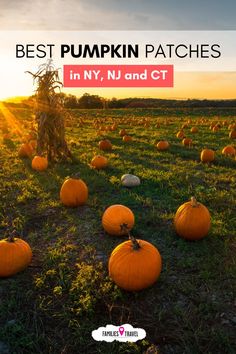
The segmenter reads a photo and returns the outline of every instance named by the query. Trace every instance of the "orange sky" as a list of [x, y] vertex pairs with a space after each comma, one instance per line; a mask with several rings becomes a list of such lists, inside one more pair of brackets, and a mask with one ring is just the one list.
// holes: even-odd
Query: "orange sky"
[[182, 99], [186, 98], [211, 99], [236, 99], [236, 72], [177, 72], [174, 77], [174, 88], [105, 88], [101, 89], [97, 88], [65, 89], [65, 93], [71, 93], [80, 96], [85, 92], [92, 94], [97, 94], [103, 97], [109, 98], [114, 97], [122, 98], [127, 97], [132, 97], [175, 98]]
[[[70, 93], [79, 96], [86, 92], [90, 94], [97, 94], [102, 97], [109, 98], [115, 97], [119, 98], [130, 97], [142, 97], [165, 98], [188, 99], [188, 98], [205, 99], [236, 99], [236, 72], [179, 72], [174, 75], [174, 88], [91, 88], [80, 88], [64, 89], [64, 93]], [[28, 75], [24, 74], [25, 78], [24, 84], [20, 81], [15, 81], [13, 84], [10, 82], [4, 84], [0, 84], [0, 99], [3, 100], [3, 99], [15, 96], [27, 96], [33, 94], [32, 78]]]

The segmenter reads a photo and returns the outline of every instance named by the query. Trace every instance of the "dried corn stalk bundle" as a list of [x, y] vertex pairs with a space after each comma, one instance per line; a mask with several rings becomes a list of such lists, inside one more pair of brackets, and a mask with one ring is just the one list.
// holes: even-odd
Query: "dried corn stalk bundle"
[[58, 70], [54, 68], [51, 59], [45, 64], [41, 65], [36, 73], [29, 72], [34, 78], [37, 85], [36, 94], [36, 119], [38, 127], [37, 146], [36, 152], [38, 156], [47, 155], [49, 160], [59, 160], [72, 157], [71, 153], [67, 145], [65, 137], [65, 118], [68, 114], [65, 109], [64, 110], [60, 95], [55, 91], [61, 88], [62, 84], [59, 80]]

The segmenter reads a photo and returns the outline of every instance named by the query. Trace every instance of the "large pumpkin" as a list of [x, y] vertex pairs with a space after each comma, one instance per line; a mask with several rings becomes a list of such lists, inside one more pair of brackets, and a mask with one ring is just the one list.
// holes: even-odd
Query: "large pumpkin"
[[229, 145], [225, 147], [224, 147], [222, 151], [222, 154], [227, 155], [234, 156], [236, 153], [236, 151], [234, 147], [230, 145]]
[[19, 150], [18, 152], [18, 156], [22, 158], [27, 157], [31, 157], [33, 152], [32, 146], [28, 143], [25, 143], [21, 145]]
[[110, 151], [108, 150], [112, 150], [112, 146], [111, 142], [107, 139], [103, 140], [102, 139], [99, 143], [99, 149], [106, 151], [106, 150]]
[[71, 178], [69, 178], [65, 180], [61, 188], [60, 193], [60, 199], [62, 203], [66, 206], [71, 207], [76, 207], [85, 204], [88, 198], [88, 190], [87, 186], [83, 180], [79, 178], [75, 177]]
[[108, 159], [106, 157], [99, 155], [98, 155], [94, 157], [91, 162], [91, 166], [96, 169], [100, 169], [105, 168], [108, 164]]
[[111, 279], [120, 287], [128, 291], [138, 291], [147, 288], [156, 282], [160, 274], [162, 266], [162, 261], [158, 249], [148, 242], [143, 240], [137, 240], [130, 236], [131, 239], [120, 244], [114, 249], [110, 257], [108, 266]]
[[39, 171], [43, 171], [47, 169], [48, 165], [48, 161], [46, 157], [36, 156], [35, 156], [32, 161], [32, 168], [35, 170]]
[[174, 219], [174, 223], [175, 229], [178, 235], [186, 239], [191, 240], [196, 240], [201, 239], [207, 235], [210, 228], [211, 223], [210, 218], [210, 214], [207, 208], [202, 204], [196, 201], [196, 200], [193, 196], [190, 201], [185, 203], [179, 207], [175, 215]]
[[28, 243], [23, 240], [19, 238], [10, 237], [0, 241], [0, 277], [6, 277], [11, 276], [23, 270], [30, 264], [32, 257], [32, 252], [30, 247]]
[[106, 232], [111, 235], [115, 235], [119, 236], [123, 235], [127, 235], [134, 225], [135, 219], [133, 212], [127, 207], [123, 205], [116, 204], [111, 206], [106, 209], [102, 217], [102, 224]]
[[169, 144], [168, 141], [164, 140], [160, 141], [159, 141], [156, 146], [157, 146], [157, 149], [161, 151], [167, 150], [169, 148]]
[[201, 152], [201, 153], [200, 157], [202, 162], [212, 162], [214, 160], [215, 156], [215, 152], [213, 150], [209, 149], [203, 149]]

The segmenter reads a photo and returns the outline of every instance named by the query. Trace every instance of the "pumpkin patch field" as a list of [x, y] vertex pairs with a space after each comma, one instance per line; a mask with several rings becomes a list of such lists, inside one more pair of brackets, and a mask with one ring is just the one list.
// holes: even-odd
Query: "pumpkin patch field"
[[[177, 109], [105, 109], [71, 110], [66, 120], [66, 140], [73, 159], [53, 161], [36, 153], [37, 135], [33, 109], [22, 104], [0, 103], [0, 110], [0, 345], [0, 353], [103, 354], [123, 353], [194, 354], [207, 353], [211, 354], [236, 353], [236, 109], [207, 108]], [[146, 338], [135, 342], [96, 342], [91, 336], [92, 331], [108, 324], [119, 326], [127, 324], [146, 330]]]

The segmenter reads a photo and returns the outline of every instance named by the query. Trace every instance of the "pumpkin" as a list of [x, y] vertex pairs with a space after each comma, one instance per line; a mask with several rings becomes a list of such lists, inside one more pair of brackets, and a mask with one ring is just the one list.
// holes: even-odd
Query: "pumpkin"
[[18, 156], [22, 158], [29, 157], [31, 157], [33, 152], [32, 146], [30, 144], [26, 143], [25, 143], [21, 145], [19, 150], [18, 152]]
[[103, 139], [105, 140], [101, 140], [99, 143], [99, 149], [102, 150], [106, 151], [107, 150], [112, 150], [112, 146], [111, 142], [107, 139]]
[[176, 137], [180, 139], [183, 139], [185, 136], [185, 132], [184, 134], [183, 130], [181, 130], [177, 132]]
[[46, 157], [36, 156], [35, 156], [32, 161], [32, 168], [35, 170], [39, 171], [43, 171], [47, 169], [48, 165], [48, 161]]
[[122, 137], [126, 135], [127, 135], [126, 130], [125, 129], [121, 129], [119, 132], [119, 135]]
[[132, 137], [128, 135], [124, 135], [122, 139], [124, 142], [128, 142], [132, 141]]
[[196, 127], [192, 127], [191, 129], [191, 133], [197, 133], [198, 132], [198, 128]]
[[203, 149], [201, 153], [200, 158], [202, 162], [212, 162], [215, 158], [215, 152], [213, 150], [209, 149]]
[[115, 131], [117, 129], [117, 125], [114, 123], [111, 127], [111, 131]]
[[185, 138], [182, 140], [182, 144], [185, 146], [186, 146], [190, 147], [192, 144], [192, 139], [190, 138]]
[[157, 146], [157, 149], [161, 151], [166, 150], [169, 148], [169, 144], [168, 141], [164, 140], [160, 141], [159, 141], [156, 146]]
[[6, 134], [4, 134], [3, 137], [4, 140], [10, 140], [11, 139], [11, 135], [8, 133]]
[[222, 154], [227, 155], [234, 156], [236, 153], [236, 151], [234, 147], [229, 145], [225, 147], [224, 147], [222, 151]]
[[62, 203], [66, 206], [71, 207], [76, 207], [82, 205], [83, 205], [87, 202], [88, 196], [88, 188], [84, 181], [77, 176], [73, 176], [75, 177], [67, 178], [63, 183], [60, 192], [60, 199]]
[[112, 252], [110, 257], [108, 266], [109, 270], [109, 275], [116, 284], [123, 289], [129, 291], [138, 291], [149, 287], [155, 283], [161, 273], [162, 263], [161, 256], [157, 248], [147, 241], [138, 239], [137, 240], [130, 236], [130, 240], [124, 242], [117, 246]]
[[32, 252], [30, 247], [28, 243], [23, 240], [19, 238], [15, 238], [11, 236], [10, 238], [4, 239], [0, 241], [0, 277], [6, 277], [11, 276], [23, 270], [30, 264], [32, 257]]
[[121, 178], [121, 182], [123, 186], [128, 187], [132, 187], [140, 185], [140, 181], [139, 177], [136, 176], [132, 174], [124, 174]]
[[108, 159], [106, 157], [99, 155], [98, 155], [94, 157], [91, 162], [91, 166], [96, 169], [101, 169], [107, 166], [108, 164]]
[[103, 227], [108, 234], [113, 235], [121, 236], [122, 235], [127, 235], [134, 225], [135, 219], [133, 212], [127, 207], [123, 205], [116, 204], [111, 206], [106, 209], [102, 217], [102, 223]]
[[215, 132], [219, 131], [219, 128], [216, 124], [212, 129], [213, 132]]
[[31, 140], [29, 144], [31, 145], [31, 146], [33, 150], [35, 150], [37, 145], [37, 141], [36, 140], [32, 140], [32, 142]]
[[236, 139], [236, 130], [232, 130], [231, 132], [230, 130], [229, 137], [229, 138], [234, 139]]
[[207, 235], [211, 225], [210, 214], [207, 208], [202, 204], [196, 201], [196, 200], [193, 196], [190, 201], [185, 203], [179, 207], [175, 215], [174, 220], [174, 226], [176, 231], [178, 235], [186, 239], [191, 240], [196, 240], [201, 239]]

